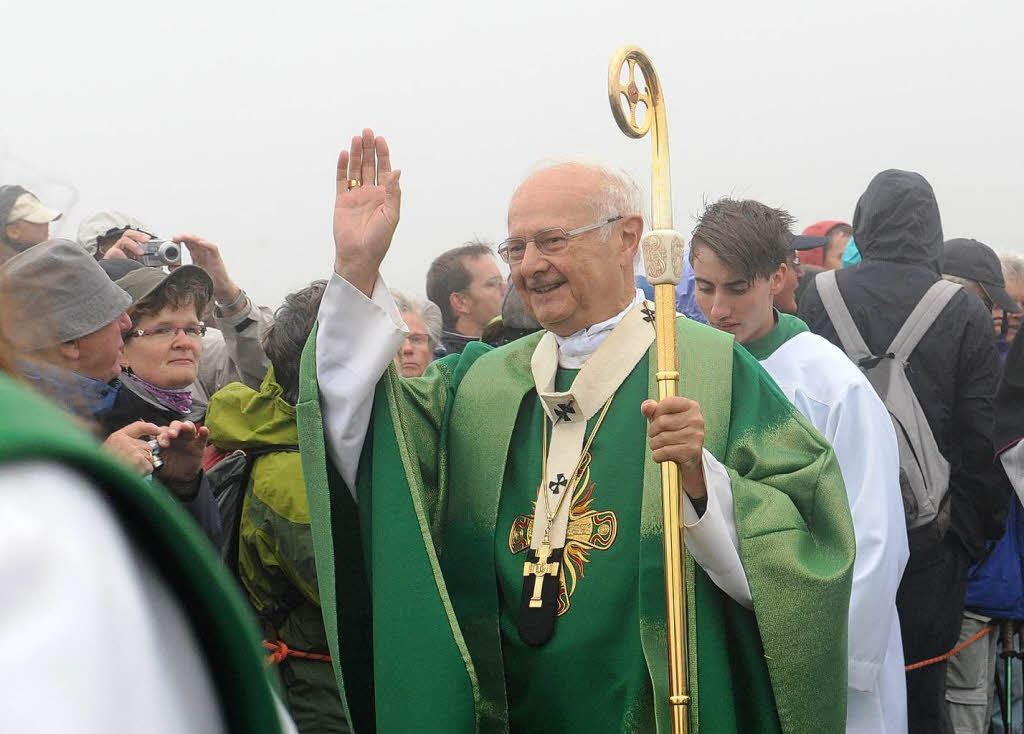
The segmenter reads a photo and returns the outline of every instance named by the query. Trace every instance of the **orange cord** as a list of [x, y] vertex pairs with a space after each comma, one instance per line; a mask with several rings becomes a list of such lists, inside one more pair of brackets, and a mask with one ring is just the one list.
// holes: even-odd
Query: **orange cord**
[[264, 648], [271, 652], [266, 661], [268, 665], [279, 664], [288, 657], [292, 657], [325, 662], [331, 662], [331, 657], [327, 655], [305, 652], [289, 648], [283, 641], [271, 642], [264, 640], [263, 643]]
[[[267, 657], [267, 664], [278, 664], [289, 657], [326, 662], [331, 662], [331, 657], [327, 655], [305, 652], [289, 648], [284, 642], [280, 641], [275, 642], [263, 641], [263, 647], [272, 653]], [[923, 668], [947, 660], [991, 632], [995, 627], [988, 625], [965, 641], [944, 654], [905, 666], [905, 671], [908, 672]]]
[[976, 642], [989, 633], [994, 629], [994, 625], [988, 625], [972, 636], [964, 642], [958, 645], [948, 652], [944, 654], [905, 666], [905, 671], [908, 672], [947, 660], [965, 648]]

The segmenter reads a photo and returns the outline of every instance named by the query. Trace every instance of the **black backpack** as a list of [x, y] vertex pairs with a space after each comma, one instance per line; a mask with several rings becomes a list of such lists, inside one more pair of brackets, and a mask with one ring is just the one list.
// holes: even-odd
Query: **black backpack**
[[222, 560], [236, 577], [238, 576], [238, 556], [241, 516], [245, 497], [253, 467], [257, 458], [264, 455], [283, 452], [299, 452], [298, 446], [273, 446], [249, 450], [236, 450], [221, 460], [205, 473], [217, 504], [221, 520], [222, 534], [221, 546], [217, 549]]

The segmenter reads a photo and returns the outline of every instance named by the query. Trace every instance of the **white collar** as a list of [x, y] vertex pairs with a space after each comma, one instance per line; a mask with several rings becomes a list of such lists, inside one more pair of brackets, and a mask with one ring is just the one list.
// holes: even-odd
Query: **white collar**
[[553, 334], [558, 346], [558, 362], [560, 367], [570, 369], [580, 369], [587, 360], [601, 345], [612, 331], [633, 307], [646, 299], [642, 290], [636, 289], [633, 301], [616, 315], [602, 322], [580, 330], [566, 337]]

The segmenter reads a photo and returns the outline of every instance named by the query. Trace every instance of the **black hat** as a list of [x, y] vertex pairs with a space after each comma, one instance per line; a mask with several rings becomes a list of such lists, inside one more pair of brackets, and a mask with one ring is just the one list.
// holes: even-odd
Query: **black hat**
[[1007, 293], [999, 257], [991, 248], [976, 240], [959, 238], [945, 241], [941, 264], [941, 273], [976, 281], [981, 284], [984, 290], [997, 306], [1007, 312], [1016, 313], [1022, 310], [1017, 302]]
[[824, 246], [828, 242], [828, 238], [820, 236], [802, 235], [793, 235], [789, 247], [790, 250], [798, 250], [800, 251], [812, 249]]

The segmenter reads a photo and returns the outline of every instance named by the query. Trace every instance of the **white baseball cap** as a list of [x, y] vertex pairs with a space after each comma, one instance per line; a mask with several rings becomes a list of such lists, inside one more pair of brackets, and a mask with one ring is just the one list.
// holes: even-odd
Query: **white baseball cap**
[[62, 217], [62, 212], [45, 207], [36, 196], [26, 191], [18, 197], [7, 216], [7, 224], [22, 221], [39, 224], [52, 222]]
[[91, 254], [95, 254], [98, 246], [98, 239], [105, 236], [112, 231], [128, 229], [150, 233], [149, 228], [135, 217], [118, 211], [109, 210], [97, 212], [83, 221], [80, 225], [78, 232], [78, 243]]

